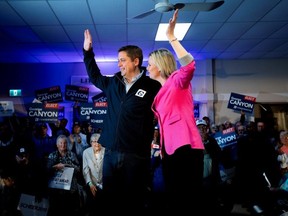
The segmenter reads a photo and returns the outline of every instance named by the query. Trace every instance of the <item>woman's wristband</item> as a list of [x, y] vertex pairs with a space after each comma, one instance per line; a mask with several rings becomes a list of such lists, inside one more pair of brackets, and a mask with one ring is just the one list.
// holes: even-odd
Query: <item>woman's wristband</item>
[[173, 39], [169, 41], [170, 44], [175, 41], [177, 41], [177, 38], [173, 38]]

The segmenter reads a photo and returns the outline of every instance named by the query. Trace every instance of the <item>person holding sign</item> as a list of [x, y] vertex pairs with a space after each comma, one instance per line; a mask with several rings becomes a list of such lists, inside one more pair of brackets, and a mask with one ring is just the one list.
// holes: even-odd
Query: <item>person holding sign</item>
[[79, 176], [80, 172], [80, 166], [79, 162], [75, 153], [68, 150], [67, 145], [68, 141], [66, 135], [59, 135], [56, 140], [57, 150], [49, 154], [47, 164], [48, 175], [51, 177], [49, 185], [50, 189], [48, 195], [50, 207], [49, 206], [48, 216], [64, 216], [62, 215], [78, 216], [80, 207], [80, 199], [79, 197], [77, 180]]

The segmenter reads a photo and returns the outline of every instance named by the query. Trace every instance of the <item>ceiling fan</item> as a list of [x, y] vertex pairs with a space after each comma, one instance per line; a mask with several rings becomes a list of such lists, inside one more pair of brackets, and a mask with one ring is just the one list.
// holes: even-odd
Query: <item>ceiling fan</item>
[[224, 2], [223, 0], [214, 2], [210, 2], [192, 3], [179, 3], [173, 4], [169, 3], [169, 0], [158, 0], [155, 5], [154, 8], [148, 11], [136, 16], [130, 19], [140, 19], [152, 14], [156, 12], [160, 12], [160, 13], [172, 11], [178, 9], [184, 10], [187, 11], [210, 11], [215, 9], [221, 6]]

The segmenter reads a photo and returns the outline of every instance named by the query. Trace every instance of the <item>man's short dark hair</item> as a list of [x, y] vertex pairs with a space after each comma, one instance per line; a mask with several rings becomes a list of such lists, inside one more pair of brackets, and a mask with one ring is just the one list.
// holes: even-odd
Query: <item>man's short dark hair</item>
[[128, 45], [121, 47], [118, 51], [118, 53], [122, 51], [126, 52], [129, 58], [130, 56], [131, 60], [135, 60], [137, 58], [139, 59], [139, 63], [138, 67], [141, 68], [143, 61], [143, 52], [141, 48], [137, 46], [133, 45]]

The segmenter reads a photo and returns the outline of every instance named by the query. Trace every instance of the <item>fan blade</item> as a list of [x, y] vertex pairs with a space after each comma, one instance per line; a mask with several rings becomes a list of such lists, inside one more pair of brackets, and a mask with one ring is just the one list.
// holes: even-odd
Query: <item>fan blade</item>
[[213, 2], [197, 3], [185, 3], [185, 7], [180, 10], [187, 11], [210, 11], [215, 9], [221, 6], [224, 2], [225, 1], [216, 1], [218, 2]]
[[132, 18], [128, 18], [131, 19], [140, 19], [152, 14], [157, 11], [155, 9], [151, 9], [151, 10], [136, 16]]
[[177, 3], [175, 4], [174, 5], [174, 10], [178, 9], [182, 9], [185, 5], [184, 3]]

